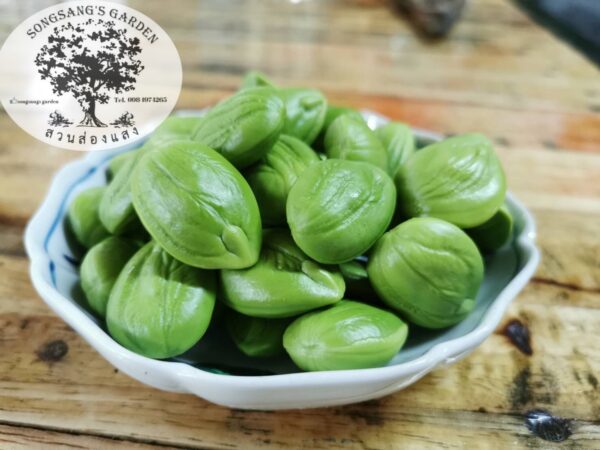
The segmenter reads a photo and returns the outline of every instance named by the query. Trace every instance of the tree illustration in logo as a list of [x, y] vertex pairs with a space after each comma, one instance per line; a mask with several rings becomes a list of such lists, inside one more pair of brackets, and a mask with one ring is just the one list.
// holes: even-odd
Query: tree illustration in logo
[[69, 23], [56, 27], [48, 37], [47, 43], [41, 48], [35, 59], [35, 63], [42, 80], [49, 80], [54, 94], [61, 96], [69, 92], [78, 102], [85, 114], [78, 126], [95, 127], [107, 127], [96, 115], [96, 105], [109, 103], [110, 93], [117, 94], [133, 90], [138, 76], [143, 71], [144, 67], [138, 58], [141, 52], [140, 41], [137, 37], [129, 38], [125, 29], [116, 28], [114, 22], [100, 19], [89, 19], [83, 23], [74, 25]]

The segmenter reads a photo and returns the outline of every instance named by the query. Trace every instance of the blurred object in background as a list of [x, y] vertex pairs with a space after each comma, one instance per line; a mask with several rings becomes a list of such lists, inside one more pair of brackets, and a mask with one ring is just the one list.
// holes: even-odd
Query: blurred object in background
[[598, 65], [600, 65], [600, 0], [514, 0], [523, 9], [537, 22], [568, 42]]
[[465, 0], [391, 0], [393, 5], [409, 19], [411, 23], [420, 34], [428, 38], [437, 39], [445, 37], [459, 18], [465, 6]]

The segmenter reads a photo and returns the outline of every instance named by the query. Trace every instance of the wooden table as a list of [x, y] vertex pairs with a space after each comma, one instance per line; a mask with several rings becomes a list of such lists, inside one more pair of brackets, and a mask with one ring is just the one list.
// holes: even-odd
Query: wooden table
[[[534, 279], [510, 308], [505, 320], [518, 319], [530, 328], [533, 355], [522, 354], [500, 331], [488, 339], [472, 356], [447, 369], [435, 371], [408, 389], [379, 400], [345, 407], [287, 412], [247, 412], [219, 407], [189, 395], [165, 393], [144, 386], [115, 370], [46, 307], [31, 286], [22, 240], [24, 226], [43, 198], [53, 171], [79, 154], [47, 147], [22, 132], [4, 113], [0, 114], [0, 448], [51, 447], [289, 448], [386, 449], [395, 448], [600, 448], [600, 79], [598, 70], [576, 52], [534, 24], [507, 0], [473, 0], [449, 40], [429, 45], [415, 36], [404, 20], [379, 1], [307, 1], [296, 4], [282, 0], [258, 1], [132, 1], [128, 3], [160, 23], [170, 34], [180, 50], [184, 68], [184, 85], [178, 106], [185, 109], [205, 106], [235, 90], [244, 71], [253, 67], [266, 71], [280, 84], [317, 86], [337, 103], [372, 109], [417, 126], [447, 133], [478, 130], [493, 138], [507, 172], [511, 190], [532, 209], [538, 222], [542, 262]], [[537, 407], [571, 420], [572, 435], [563, 444], [553, 444], [533, 435], [525, 426], [524, 413]], [[2, 40], [16, 24], [49, 1], [0, 2], [0, 29]], [[47, 344], [59, 340], [65, 342], [69, 352], [48, 353]]]

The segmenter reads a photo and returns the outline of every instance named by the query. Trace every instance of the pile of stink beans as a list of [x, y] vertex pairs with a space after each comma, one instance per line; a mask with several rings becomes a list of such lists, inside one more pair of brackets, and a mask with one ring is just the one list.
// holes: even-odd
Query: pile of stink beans
[[411, 331], [419, 328], [440, 329], [457, 324], [473, 310], [484, 273], [483, 254], [494, 252], [510, 239], [513, 219], [505, 205], [505, 175], [489, 140], [480, 134], [458, 135], [418, 149], [410, 127], [394, 121], [372, 131], [357, 110], [331, 106], [321, 92], [313, 89], [276, 87], [261, 73], [250, 72], [237, 93], [217, 104], [203, 116], [168, 118], [139, 149], [120, 154], [110, 161], [107, 171], [108, 185], [82, 191], [69, 206], [68, 229], [86, 252], [80, 268], [80, 281], [90, 309], [105, 322], [108, 332], [123, 347], [150, 358], [165, 359], [184, 354], [201, 340], [210, 324], [226, 327], [231, 339], [244, 354], [261, 359], [287, 354], [300, 369], [308, 371], [366, 368], [386, 365], [401, 349]]

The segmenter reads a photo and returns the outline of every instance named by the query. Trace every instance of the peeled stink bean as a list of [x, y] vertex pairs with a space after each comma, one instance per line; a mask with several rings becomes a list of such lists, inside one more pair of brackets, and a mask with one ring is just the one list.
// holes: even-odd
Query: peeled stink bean
[[466, 233], [454, 225], [439, 219], [431, 218], [415, 218], [402, 223], [384, 235], [371, 252], [367, 269], [372, 285], [383, 301], [414, 323], [423, 327], [436, 329], [453, 325], [464, 319], [475, 307], [477, 294], [483, 279], [484, 268], [482, 258], [475, 244]]
[[236, 169], [220, 154], [204, 145], [193, 141], [177, 141], [168, 146], [163, 146], [146, 153], [137, 164], [131, 178], [131, 190], [134, 207], [143, 224], [150, 234], [170, 255], [186, 264], [204, 269], [241, 268], [252, 266], [258, 259], [261, 246], [261, 223], [259, 209], [248, 183]]
[[334, 159], [330, 159], [312, 164], [303, 172], [290, 191], [287, 202], [287, 220], [296, 243], [309, 256], [322, 263], [335, 264], [346, 262], [366, 252], [384, 232], [389, 224], [393, 215], [396, 201], [396, 193], [392, 180], [384, 171], [373, 165], [363, 162]]
[[285, 330], [282, 344], [297, 366], [306, 371], [341, 370], [379, 367], [385, 365], [395, 356], [405, 343], [409, 326], [394, 314], [376, 307], [349, 300], [344, 300], [326, 309], [304, 315], [297, 319]]

